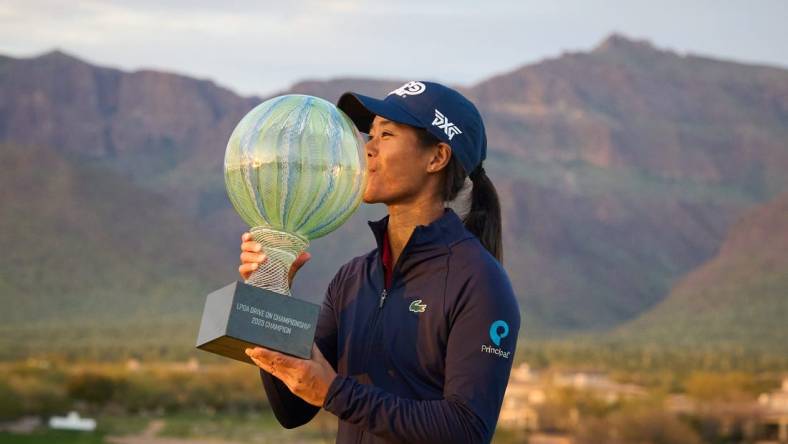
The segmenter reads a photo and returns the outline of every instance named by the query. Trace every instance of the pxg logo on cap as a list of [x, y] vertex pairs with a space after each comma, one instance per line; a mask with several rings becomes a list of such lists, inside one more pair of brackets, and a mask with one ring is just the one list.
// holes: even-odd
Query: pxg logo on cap
[[511, 351], [505, 351], [500, 348], [501, 340], [509, 335], [509, 324], [502, 320], [496, 320], [491, 325], [489, 329], [489, 335], [491, 340], [495, 345], [496, 347], [485, 345], [481, 345], [481, 351], [487, 353], [492, 354], [507, 359], [510, 357]]
[[450, 141], [455, 135], [463, 133], [454, 123], [450, 122], [446, 116], [441, 113], [438, 109], [435, 109], [435, 118], [432, 123], [433, 126], [436, 126], [444, 131]]

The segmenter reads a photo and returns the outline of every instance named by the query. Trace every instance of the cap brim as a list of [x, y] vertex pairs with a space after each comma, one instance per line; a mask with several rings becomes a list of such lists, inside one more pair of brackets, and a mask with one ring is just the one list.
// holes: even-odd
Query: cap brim
[[381, 100], [355, 93], [347, 92], [340, 97], [337, 103], [337, 107], [347, 114], [361, 132], [368, 133], [373, 119], [377, 115], [393, 121], [419, 127], [423, 126], [420, 122], [402, 108], [394, 103], [390, 101]]

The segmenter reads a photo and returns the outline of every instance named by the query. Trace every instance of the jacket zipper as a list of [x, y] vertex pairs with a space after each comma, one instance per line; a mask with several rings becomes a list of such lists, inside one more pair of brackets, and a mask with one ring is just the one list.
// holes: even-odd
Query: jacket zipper
[[[385, 301], [388, 295], [388, 290], [385, 285], [385, 274], [381, 273], [384, 277], [383, 287], [379, 299], [378, 309], [374, 313], [371, 321], [369, 330], [370, 334], [369, 341], [365, 355], [365, 362], [369, 361], [373, 347], [377, 338], [377, 333], [379, 321]], [[394, 286], [395, 278], [397, 275], [398, 266], [409, 247], [413, 236], [411, 236], [405, 246], [392, 270], [392, 287]], [[382, 273], [382, 262], [380, 265]], [[367, 369], [369, 368], [367, 364]]]
[[[388, 295], [388, 291], [385, 285], [385, 278], [384, 283], [379, 299], [378, 309], [374, 311], [369, 325], [369, 330], [368, 343], [365, 352], [365, 363], [370, 359], [372, 352], [374, 346], [377, 338], [377, 334], [379, 319], [381, 316], [383, 306]], [[365, 364], [368, 371], [369, 369], [369, 365]]]
[[377, 338], [377, 332], [379, 320], [382, 310], [383, 305], [387, 296], [387, 290], [384, 288], [381, 293], [379, 301], [378, 309], [374, 311], [370, 325], [369, 331], [370, 333], [365, 355], [365, 363], [369, 359], [372, 354], [372, 350], [374, 345]]

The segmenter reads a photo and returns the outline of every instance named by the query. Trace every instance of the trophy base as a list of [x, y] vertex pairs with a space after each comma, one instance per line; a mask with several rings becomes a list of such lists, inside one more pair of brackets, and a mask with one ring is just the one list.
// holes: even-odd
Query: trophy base
[[310, 358], [320, 306], [315, 304], [253, 286], [238, 281], [207, 295], [196, 346], [200, 349], [229, 358], [255, 365], [245, 353], [245, 349], [249, 347], [261, 346], [294, 356], [306, 359]]

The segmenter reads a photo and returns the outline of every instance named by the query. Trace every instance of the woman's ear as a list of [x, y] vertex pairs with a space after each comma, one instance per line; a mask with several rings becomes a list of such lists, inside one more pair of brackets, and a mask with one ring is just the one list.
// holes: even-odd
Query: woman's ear
[[439, 142], [433, 149], [432, 156], [426, 170], [430, 173], [435, 173], [445, 168], [448, 164], [452, 154], [450, 146], [443, 142]]

